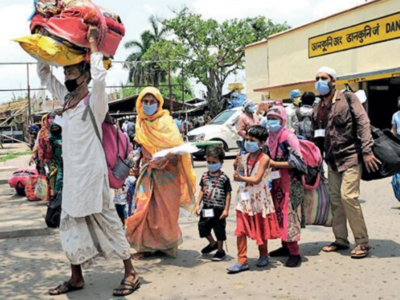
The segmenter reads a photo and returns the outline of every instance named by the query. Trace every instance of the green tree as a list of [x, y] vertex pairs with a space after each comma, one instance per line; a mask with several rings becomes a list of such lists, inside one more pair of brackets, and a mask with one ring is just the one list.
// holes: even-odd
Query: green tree
[[128, 82], [131, 82], [138, 86], [147, 85], [153, 85], [158, 87], [160, 82], [161, 81], [165, 80], [166, 72], [160, 68], [158, 62], [145, 62], [144, 56], [153, 43], [157, 43], [163, 41], [165, 33], [165, 29], [162, 25], [161, 28], [156, 18], [153, 15], [149, 20], [152, 28], [143, 32], [140, 37], [140, 40], [130, 40], [125, 44], [125, 48], [135, 50], [126, 59], [129, 63], [125, 64], [125, 68], [129, 69]]
[[[223, 109], [222, 96], [222, 88], [228, 76], [244, 68], [244, 46], [265, 39], [271, 35], [289, 28], [287, 24], [276, 24], [264, 17], [260, 17], [228, 20], [220, 23], [212, 19], [204, 20], [201, 15], [191, 12], [187, 7], [176, 13], [174, 17], [163, 21], [165, 27], [174, 37], [174, 41], [162, 41], [152, 44], [146, 53], [146, 58], [156, 58], [160, 60], [166, 60], [179, 61], [171, 63], [172, 68], [181, 68], [185, 75], [190, 78], [195, 78], [207, 87], [206, 96], [211, 112], [214, 116]], [[167, 67], [162, 63], [161, 68]]]
[[[182, 86], [183, 88], [183, 93], [184, 101], [190, 100], [194, 98], [194, 94], [192, 86], [186, 78], [184, 79], [183, 80], [181, 76], [172, 76], [171, 80], [172, 86], [171, 91], [172, 89], [172, 96], [175, 101], [182, 101]], [[162, 85], [164, 86], [160, 88], [160, 91], [164, 97], [169, 98], [170, 96], [170, 91], [168, 86]], [[184, 81], [183, 86], [182, 84], [182, 80]]]
[[[182, 77], [172, 76], [171, 80], [172, 86], [172, 96], [175, 101], [182, 101], [182, 85], [183, 87], [184, 94], [184, 101], [186, 101], [194, 98], [194, 91], [187, 78], [182, 79]], [[125, 98], [139, 94], [142, 88], [127, 87], [123, 87], [122, 94], [124, 99]], [[162, 83], [163, 86], [159, 88], [162, 95], [166, 98], [170, 98], [170, 91], [168, 86], [166, 86], [166, 83]], [[184, 81], [183, 85], [182, 84], [183, 79]], [[130, 83], [126, 85], [131, 85]]]

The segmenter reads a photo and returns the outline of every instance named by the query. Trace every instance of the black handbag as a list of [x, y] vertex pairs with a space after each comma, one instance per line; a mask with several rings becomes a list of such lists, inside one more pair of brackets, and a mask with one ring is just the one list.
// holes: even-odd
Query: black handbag
[[54, 198], [49, 202], [46, 214], [45, 221], [48, 227], [51, 228], [58, 228], [60, 225], [61, 208], [62, 198], [62, 192], [58, 192]]
[[[363, 163], [362, 180], [368, 181], [386, 178], [394, 175], [400, 172], [400, 138], [395, 134], [388, 129], [381, 130], [371, 125], [371, 133], [374, 143], [372, 147], [372, 151], [375, 156], [381, 163], [378, 171], [369, 173]], [[346, 94], [346, 99], [348, 103], [356, 134], [357, 129], [357, 125], [354, 112], [349, 98]]]
[[366, 181], [374, 180], [383, 178], [390, 177], [400, 172], [400, 139], [392, 132], [388, 129], [381, 130], [372, 126], [371, 127], [371, 133], [374, 140], [374, 144], [372, 150], [376, 158], [380, 160], [382, 164], [377, 172], [368, 173], [364, 166], [362, 175], [362, 179]]

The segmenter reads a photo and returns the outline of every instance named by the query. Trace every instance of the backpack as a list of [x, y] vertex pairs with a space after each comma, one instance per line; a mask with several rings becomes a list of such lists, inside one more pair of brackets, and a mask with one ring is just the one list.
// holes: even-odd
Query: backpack
[[392, 185], [396, 199], [399, 201], [400, 201], [400, 173], [398, 173], [394, 175], [392, 179]]
[[[114, 125], [109, 114], [107, 113], [102, 125], [103, 140], [101, 137], [97, 127], [94, 114], [89, 105], [90, 97], [90, 93], [84, 100], [86, 107], [82, 118], [85, 122], [88, 112], [96, 134], [102, 145], [105, 153], [107, 163], [109, 182], [110, 187], [114, 189], [119, 189], [123, 187], [125, 181], [129, 174], [130, 166], [125, 164], [124, 160], [127, 159], [129, 154], [133, 150], [126, 135], [118, 128]], [[113, 170], [121, 165], [126, 167], [127, 170], [126, 175], [117, 177]]]
[[308, 117], [304, 117], [302, 121], [299, 122], [299, 135], [302, 136], [308, 140], [312, 140], [312, 122], [310, 118]]
[[[301, 154], [302, 158], [301, 159], [305, 167], [301, 172], [303, 173], [301, 176], [303, 185], [305, 190], [313, 190], [317, 188], [320, 182], [320, 173], [321, 167], [323, 162], [321, 153], [319, 149], [313, 142], [306, 140], [302, 137], [298, 136], [300, 147]], [[289, 135], [293, 133], [288, 130], [285, 130], [281, 137], [279, 146], [285, 155], [289, 154], [289, 144], [287, 141]]]

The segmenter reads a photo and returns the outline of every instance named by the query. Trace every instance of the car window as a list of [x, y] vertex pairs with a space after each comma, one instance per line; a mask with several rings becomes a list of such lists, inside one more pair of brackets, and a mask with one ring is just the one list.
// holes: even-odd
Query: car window
[[216, 125], [220, 124], [224, 124], [232, 115], [236, 113], [236, 110], [226, 110], [222, 112], [213, 119], [210, 124]]

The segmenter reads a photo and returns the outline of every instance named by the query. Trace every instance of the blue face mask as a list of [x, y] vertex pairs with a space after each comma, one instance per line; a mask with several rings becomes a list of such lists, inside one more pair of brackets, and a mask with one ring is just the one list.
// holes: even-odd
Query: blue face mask
[[158, 107], [158, 103], [153, 103], [155, 104], [147, 105], [143, 105], [143, 109], [144, 113], [148, 116], [150, 116], [154, 115], [157, 111]]
[[247, 109], [246, 109], [248, 113], [253, 114], [254, 114], [255, 110], [255, 106], [251, 105], [252, 106], [247, 107]]
[[222, 166], [222, 163], [221, 162], [217, 162], [219, 163], [211, 164], [207, 163], [207, 167], [210, 172], [213, 173], [214, 173], [220, 170]]
[[254, 141], [252, 142], [246, 141], [244, 146], [246, 151], [250, 153], [253, 153], [259, 150], [260, 146], [259, 148], [258, 142], [254, 142]]
[[281, 122], [282, 121], [278, 120], [272, 119], [267, 121], [267, 129], [271, 132], [275, 133], [281, 130], [282, 127]]
[[331, 89], [328, 82], [320, 80], [315, 83], [315, 88], [321, 96], [325, 96], [329, 94], [331, 91]]

